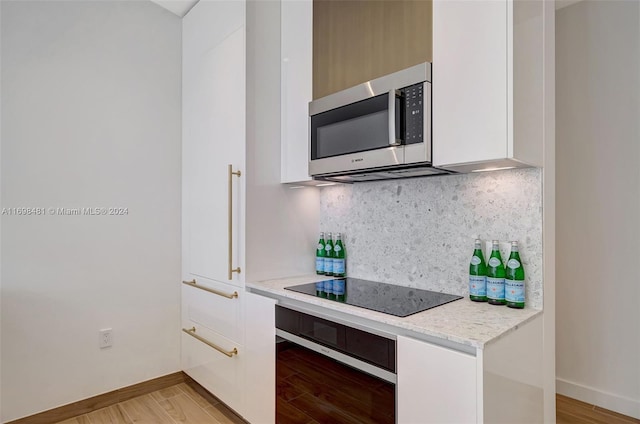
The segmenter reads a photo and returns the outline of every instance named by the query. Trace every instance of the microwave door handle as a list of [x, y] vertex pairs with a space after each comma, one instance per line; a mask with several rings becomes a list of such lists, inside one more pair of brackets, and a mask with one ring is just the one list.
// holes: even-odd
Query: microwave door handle
[[389, 91], [388, 98], [388, 112], [389, 146], [397, 146], [401, 145], [401, 140], [396, 138], [396, 98], [402, 96], [398, 90], [393, 89]]

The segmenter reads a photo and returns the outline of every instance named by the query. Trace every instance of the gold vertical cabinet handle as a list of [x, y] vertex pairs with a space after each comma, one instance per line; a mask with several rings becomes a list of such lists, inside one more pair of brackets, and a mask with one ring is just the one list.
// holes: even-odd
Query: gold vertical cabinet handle
[[240, 170], [234, 172], [231, 163], [228, 166], [228, 279], [232, 280], [234, 272], [240, 274], [241, 271], [240, 267], [234, 268], [232, 264], [233, 244], [232, 236], [233, 220], [232, 213], [233, 215], [233, 188], [232, 179], [234, 175], [240, 178], [241, 174]]
[[187, 329], [183, 328], [182, 331], [214, 349], [223, 354], [231, 358], [232, 357], [238, 354], [237, 348], [233, 348], [233, 350], [229, 351], [223, 349], [209, 341], [200, 336], [195, 333], [197, 328], [193, 327], [191, 329]]
[[220, 291], [199, 285], [197, 284], [195, 279], [194, 279], [190, 281], [182, 281], [183, 284], [203, 290], [217, 295], [220, 296], [231, 299], [238, 298], [238, 295], [239, 296], [237, 291], [235, 291], [231, 294]]

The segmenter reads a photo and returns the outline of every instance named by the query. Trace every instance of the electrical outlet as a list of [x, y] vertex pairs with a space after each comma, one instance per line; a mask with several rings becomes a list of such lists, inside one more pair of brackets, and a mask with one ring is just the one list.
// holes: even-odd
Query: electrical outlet
[[111, 328], [106, 328], [108, 329], [103, 329], [99, 330], [99, 346], [101, 349], [109, 347], [111, 347], [113, 343], [113, 333]]

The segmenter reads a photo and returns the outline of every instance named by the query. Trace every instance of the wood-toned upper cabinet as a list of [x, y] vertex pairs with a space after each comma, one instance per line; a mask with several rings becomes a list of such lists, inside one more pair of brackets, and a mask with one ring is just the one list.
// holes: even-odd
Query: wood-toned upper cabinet
[[313, 5], [313, 98], [316, 99], [373, 79], [432, 59], [432, 0], [421, 1], [397, 0], [369, 1], [314, 0]]

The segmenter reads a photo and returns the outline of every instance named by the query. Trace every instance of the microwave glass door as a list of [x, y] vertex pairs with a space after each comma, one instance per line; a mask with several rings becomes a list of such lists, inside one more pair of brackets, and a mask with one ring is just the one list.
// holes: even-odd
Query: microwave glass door
[[[391, 102], [389, 100], [390, 92], [381, 95], [311, 116], [311, 156], [312, 160], [353, 153], [357, 153], [400, 145], [404, 136], [404, 132], [402, 114], [404, 110], [403, 101], [399, 94], [394, 96]], [[389, 119], [391, 113], [393, 119]]]

